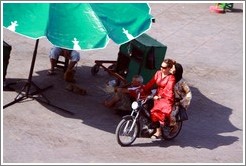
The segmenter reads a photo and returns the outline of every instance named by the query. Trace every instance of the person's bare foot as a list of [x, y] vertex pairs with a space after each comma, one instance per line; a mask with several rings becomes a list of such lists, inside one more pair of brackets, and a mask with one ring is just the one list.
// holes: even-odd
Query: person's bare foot
[[49, 71], [48, 69], [47, 75], [49, 76], [57, 74], [55, 72], [55, 71], [50, 69]]
[[104, 101], [104, 106], [110, 108], [111, 106], [112, 105], [108, 102], [110, 101]]

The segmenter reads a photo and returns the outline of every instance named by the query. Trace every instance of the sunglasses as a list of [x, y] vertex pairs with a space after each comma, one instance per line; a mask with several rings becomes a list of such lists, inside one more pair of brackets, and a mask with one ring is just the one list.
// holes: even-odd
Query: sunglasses
[[162, 69], [167, 69], [168, 67], [167, 66], [165, 67], [161, 66]]

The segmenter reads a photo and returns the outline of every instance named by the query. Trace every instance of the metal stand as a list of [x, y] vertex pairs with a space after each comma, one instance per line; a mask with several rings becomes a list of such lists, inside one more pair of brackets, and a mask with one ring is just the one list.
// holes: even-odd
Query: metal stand
[[[18, 94], [13, 101], [3, 106], [3, 109], [8, 107], [16, 103], [26, 99], [29, 98], [37, 100], [39, 102], [41, 102], [53, 107], [57, 108], [63, 111], [72, 115], [73, 115], [73, 113], [64, 109], [54, 105], [50, 103], [50, 101], [41, 93], [48, 89], [54, 86], [52, 85], [51, 85], [43, 89], [39, 88], [32, 80], [33, 71], [36, 59], [37, 51], [39, 40], [38, 38], [36, 41], [35, 48], [33, 54], [33, 56], [30, 69], [29, 76], [27, 81], [21, 90]], [[31, 86], [32, 86], [37, 90], [33, 92], [30, 92]], [[42, 100], [38, 97], [42, 97], [46, 100]], [[22, 92], [25, 91], [24, 93]]]

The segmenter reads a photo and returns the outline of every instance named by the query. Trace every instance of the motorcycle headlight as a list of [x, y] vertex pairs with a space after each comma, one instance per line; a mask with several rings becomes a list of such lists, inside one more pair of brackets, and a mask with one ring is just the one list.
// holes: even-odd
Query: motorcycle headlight
[[138, 102], [134, 101], [131, 106], [133, 110], [134, 109], [137, 109], [138, 107]]

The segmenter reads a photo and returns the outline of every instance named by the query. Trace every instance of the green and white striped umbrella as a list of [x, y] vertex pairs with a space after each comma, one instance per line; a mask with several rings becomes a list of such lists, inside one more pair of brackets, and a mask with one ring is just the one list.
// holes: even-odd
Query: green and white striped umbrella
[[12, 3], [7, 2], [3, 3], [3, 26], [10, 30], [25, 36], [35, 39], [39, 39], [45, 37], [54, 45], [60, 47], [77, 50], [87, 50], [104, 48], [108, 43], [110, 39], [119, 45], [127, 42], [139, 36], [151, 28], [152, 21], [152, 17], [150, 13], [150, 6], [146, 3], [70, 3], [40, 3], [42, 2], [35, 3]]

